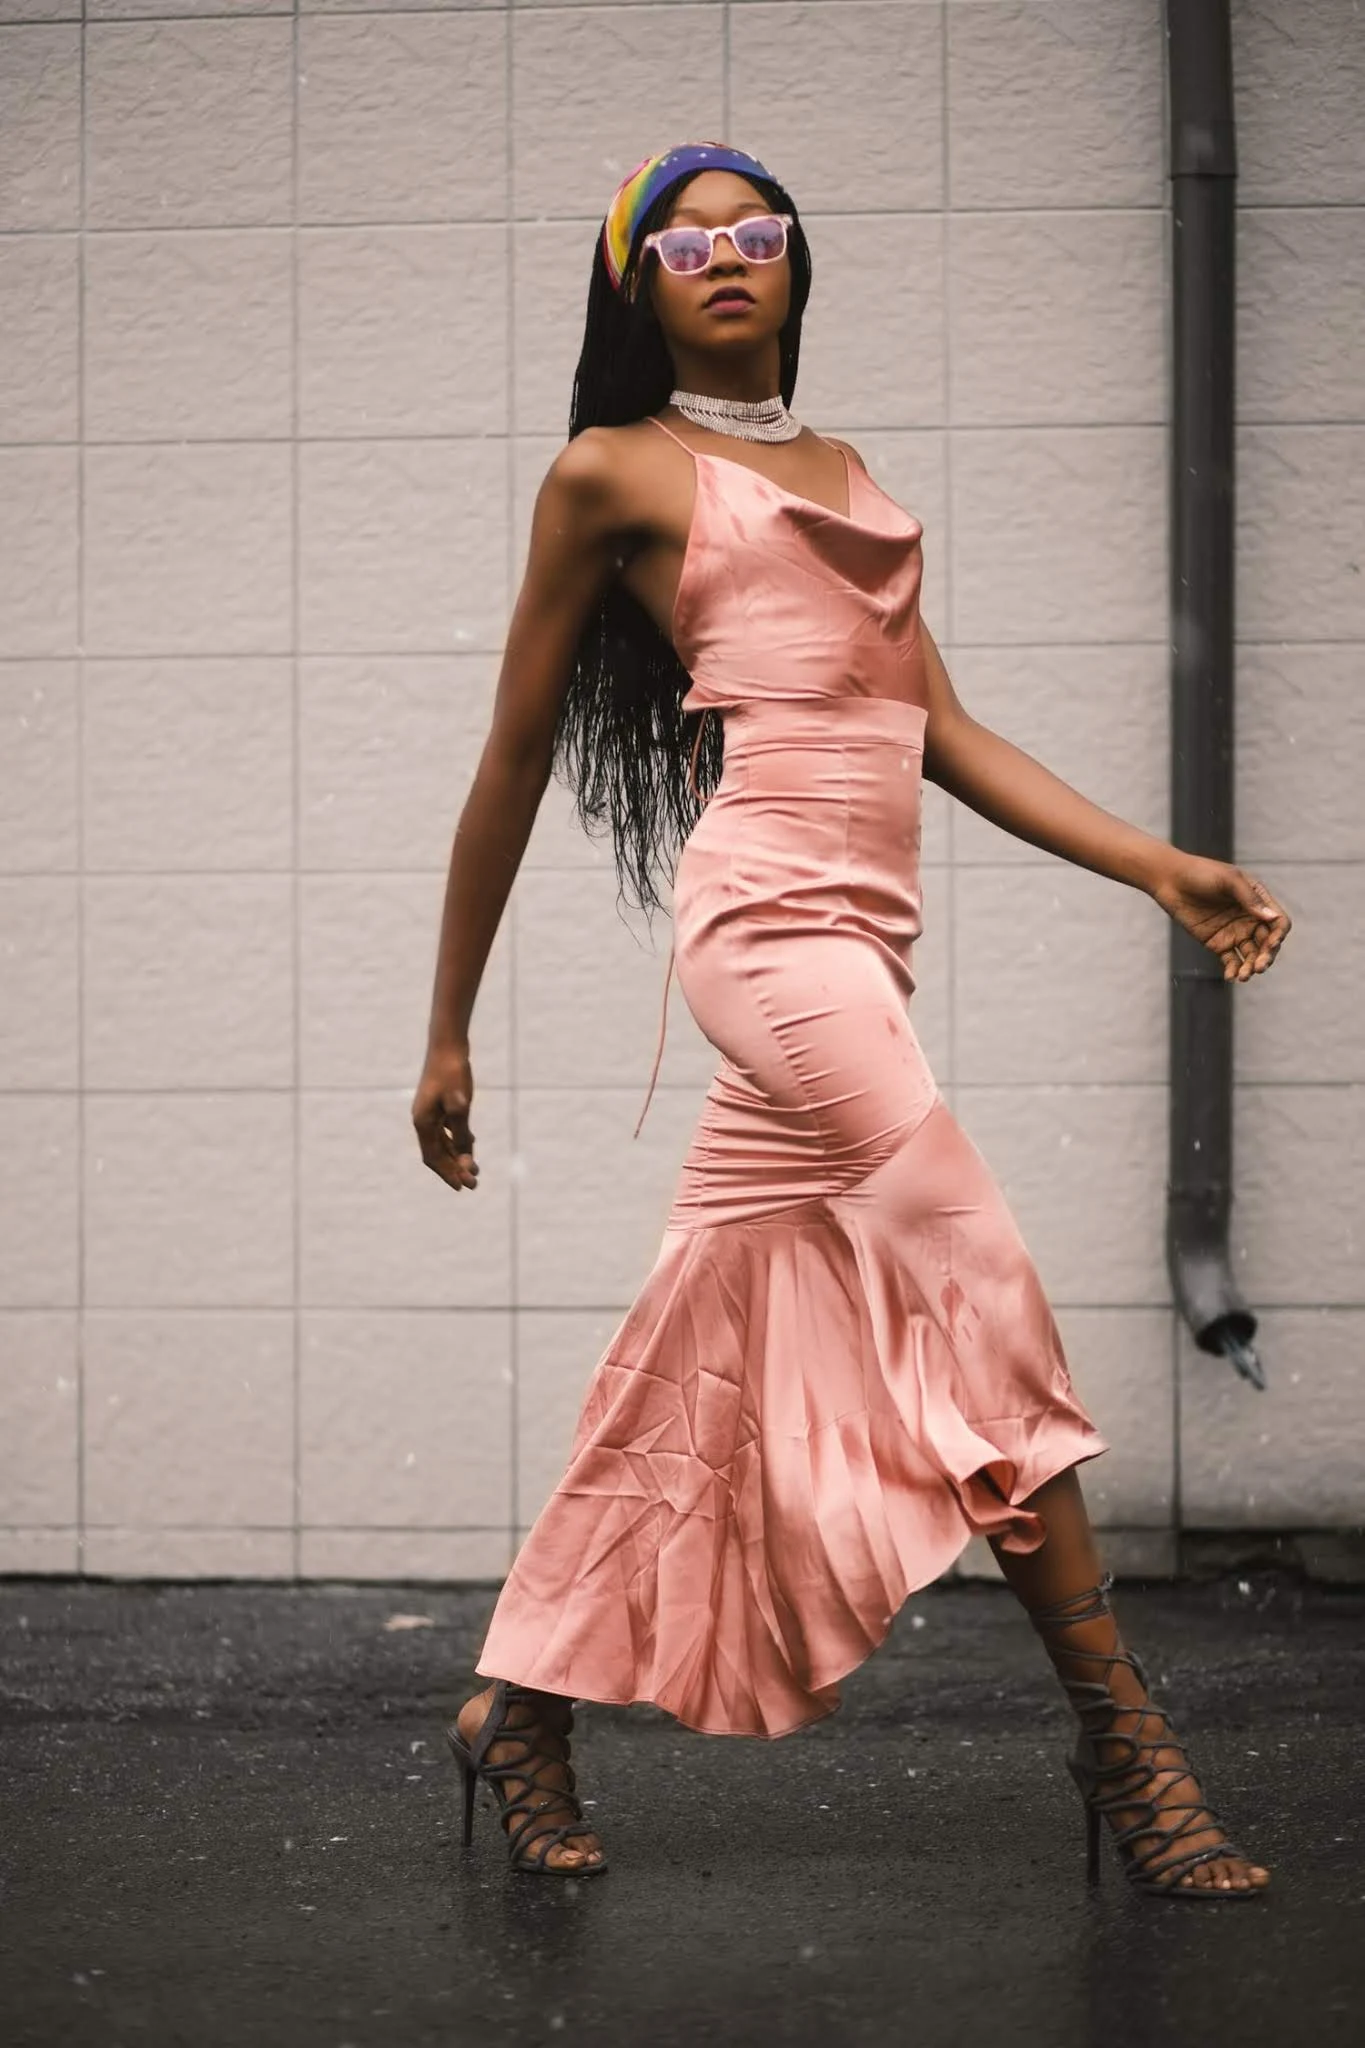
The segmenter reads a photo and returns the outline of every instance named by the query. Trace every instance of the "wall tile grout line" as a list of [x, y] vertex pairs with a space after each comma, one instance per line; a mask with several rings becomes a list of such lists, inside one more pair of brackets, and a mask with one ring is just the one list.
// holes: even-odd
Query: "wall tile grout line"
[[[298, 445], [342, 449], [360, 446], [487, 446], [512, 438], [496, 431], [430, 434], [415, 429], [407, 431], [278, 434], [146, 436], [89, 436], [83, 444], [91, 448], [209, 450]], [[1126, 417], [1104, 418], [957, 420], [951, 425], [962, 436], [1051, 435], [1165, 433], [1168, 423], [1165, 417], [1144, 418]], [[1349, 418], [1243, 415], [1238, 422], [1239, 431], [1266, 433], [1365, 432], [1365, 425]], [[929, 436], [942, 434], [950, 422], [942, 421], [908, 422], [904, 420], [845, 422], [851, 430], [879, 436]], [[0, 440], [0, 450], [73, 447], [76, 439], [50, 437], [39, 440]], [[527, 444], [541, 441], [559, 444], [563, 434], [547, 426], [530, 426], [514, 438]]]
[[[1184, 1478], [1181, 1435], [1183, 1410], [1180, 1363], [1182, 1319], [1168, 1274], [1165, 1283], [1173, 1297], [1168, 1312], [1171, 1423], [1172, 1427], [1170, 1517], [1172, 1531], [1177, 1542], [1184, 1526]], [[1161, 252], [1161, 276], [1163, 300], [1163, 391], [1170, 394], [1174, 369], [1174, 338], [1171, 311], [1173, 283], [1169, 209], [1163, 208]], [[1162, 138], [1170, 134], [1169, 67], [1161, 64]], [[1167, 418], [1168, 438], [1165, 468], [1168, 594], [1170, 589], [1169, 534], [1170, 453], [1169, 422]], [[1170, 1017], [1168, 1004], [1163, 1019], [1163, 1055], [1169, 1087], [1170, 1045]], [[1241, 427], [1253, 422], [1238, 422], [1234, 430], [1240, 442]], [[1170, 694], [1169, 662], [1165, 663], [1168, 699]], [[1167, 768], [1167, 793], [1169, 798], [1169, 764]], [[1165, 1274], [1163, 1220], [1163, 1270]]]
[[[1160, 635], [1061, 640], [1042, 637], [1000, 640], [966, 638], [941, 641], [945, 653], [1006, 652], [1011, 654], [1099, 652], [1168, 647], [1165, 632]], [[429, 646], [400, 647], [340, 646], [300, 652], [301, 661], [317, 663], [395, 661], [468, 661], [486, 663], [501, 650], [496, 643], [475, 647]], [[286, 643], [267, 647], [190, 647], [124, 649], [103, 653], [86, 650], [88, 660], [98, 664], [178, 662], [189, 658], [206, 661], [277, 661], [288, 659], [292, 651]], [[1240, 636], [1236, 644], [1239, 652], [1266, 650], [1287, 654], [1328, 649], [1355, 651], [1360, 643], [1346, 636], [1332, 635], [1319, 638]], [[0, 668], [65, 663], [71, 658], [66, 652], [25, 655], [0, 654]]]
[[[515, 144], [515, 28], [511, 0], [504, 0], [504, 75], [506, 100], [504, 178], [508, 371], [507, 384], [508, 427], [505, 460], [505, 486], [507, 497], [505, 571], [507, 579], [505, 613], [509, 613], [514, 599], [519, 561], [517, 545], [517, 451], [518, 385], [516, 362], [515, 228], [513, 218], [516, 167]], [[510, 1088], [508, 1138], [512, 1163], [520, 1160], [520, 1051], [518, 977], [521, 928], [519, 897], [514, 887], [509, 907], [508, 1075]], [[507, 1563], [510, 1571], [514, 1551], [520, 1487], [521, 1352], [518, 1316], [512, 1311], [508, 1333], [508, 1402]], [[514, 1175], [508, 1205], [509, 1296], [516, 1299], [520, 1266], [520, 1228], [521, 1178]]]
[[[417, 1318], [466, 1316], [484, 1318], [492, 1314], [513, 1313], [519, 1316], [549, 1316], [576, 1315], [623, 1318], [629, 1306], [613, 1301], [527, 1301], [508, 1298], [477, 1303], [436, 1304], [417, 1302], [302, 1303], [303, 1309], [312, 1317], [388, 1316]], [[108, 1318], [131, 1316], [140, 1320], [173, 1317], [180, 1319], [205, 1316], [286, 1316], [292, 1311], [289, 1301], [245, 1307], [238, 1301], [180, 1303], [88, 1303], [86, 1313]], [[1143, 1299], [1094, 1299], [1053, 1291], [1050, 1298], [1054, 1306], [1065, 1311], [1122, 1315], [1171, 1310], [1173, 1305], [1169, 1292]], [[1263, 1314], [1365, 1315], [1365, 1294], [1359, 1299], [1263, 1299]], [[33, 1302], [4, 1312], [13, 1316], [66, 1314], [72, 1311], [71, 1301]]]
[[[507, 216], [452, 215], [448, 212], [417, 216], [315, 217], [299, 221], [298, 230], [306, 235], [349, 231], [504, 228]], [[289, 221], [248, 218], [210, 222], [173, 222], [149, 217], [143, 220], [88, 228], [90, 238], [100, 240], [155, 234], [207, 237], [239, 233], [285, 236], [292, 231]], [[1103, 204], [1094, 205], [961, 207], [960, 217], [985, 219], [1151, 217], [1164, 213], [1163, 205]], [[926, 220], [942, 211], [941, 201], [922, 205], [844, 208], [804, 207], [802, 221], [838, 223], [868, 218]], [[560, 213], [538, 209], [533, 213], [510, 212], [512, 228], [540, 228], [546, 226], [595, 227], [601, 216], [581, 209]], [[1357, 211], [1356, 202], [1318, 203], [1250, 202], [1244, 211], [1253, 213]], [[76, 229], [11, 226], [0, 230], [0, 238], [75, 236]], [[182, 17], [186, 23], [204, 20], [202, 16]], [[399, 11], [410, 19], [412, 9]], [[168, 21], [165, 16], [145, 19]]]
[[1182, 1455], [1182, 1375], [1180, 1369], [1180, 1352], [1182, 1317], [1173, 1299], [1168, 1311], [1168, 1361], [1171, 1378], [1170, 1390], [1172, 1435], [1171, 1500], [1171, 1523], [1174, 1534], [1178, 1537], [1185, 1527], [1184, 1502], [1184, 1481]]
[[[960, 1080], [958, 1086], [970, 1089], [997, 1088], [1016, 1090], [1107, 1090], [1152, 1089], [1164, 1086], [1164, 1076], [1152, 1079], [1077, 1079], [1071, 1076], [1055, 1080]], [[1234, 1083], [1239, 1091], [1271, 1091], [1286, 1095], [1305, 1090], [1349, 1093], [1365, 1088], [1365, 1079], [1309, 1079], [1297, 1077], [1260, 1080], [1242, 1075]], [[85, 1100], [172, 1100], [203, 1095], [199, 1085], [182, 1084], [173, 1086], [109, 1086], [84, 1089]], [[517, 1092], [530, 1096], [560, 1095], [570, 1091], [587, 1096], [628, 1097], [633, 1092], [618, 1084], [577, 1081], [570, 1083], [519, 1082]], [[370, 1083], [311, 1084], [299, 1092], [306, 1097], [354, 1096], [399, 1098], [409, 1091], [407, 1083]], [[296, 1092], [292, 1083], [221, 1083], [212, 1092], [225, 1097], [292, 1097]], [[77, 1087], [0, 1086], [0, 1101], [38, 1099], [57, 1101], [80, 1095]], [[698, 1081], [663, 1082], [656, 1083], [656, 1094], [681, 1096], [693, 1094]], [[488, 1083], [480, 1092], [493, 1098], [511, 1093], [510, 1082]]]
[[292, 955], [293, 1158], [292, 1247], [293, 1302], [291, 1340], [292, 1495], [293, 1499], [292, 1563], [295, 1580], [301, 1577], [303, 1504], [302, 1489], [302, 1218], [303, 1196], [302, 1073], [302, 772], [300, 643], [301, 603], [300, 365], [299, 158], [300, 111], [299, 107], [300, 53], [299, 0], [292, 0], [290, 52], [290, 156], [291, 212], [289, 287], [290, 291], [290, 396], [293, 439], [290, 464], [291, 626], [290, 693], [291, 773]]
[[[104, 881], [178, 881], [184, 878], [207, 882], [243, 879], [280, 881], [295, 872], [287, 867], [195, 867], [187, 865], [175, 868], [122, 868], [86, 866], [88, 878]], [[335, 880], [345, 877], [376, 878], [427, 883], [441, 878], [446, 870], [438, 864], [423, 867], [375, 865], [348, 865], [300, 867], [302, 876]], [[1033, 847], [1026, 853], [1001, 853], [995, 857], [959, 855], [956, 863], [960, 868], [1012, 873], [1026, 867], [1054, 873], [1071, 863]], [[1360, 867], [1365, 854], [1317, 855], [1282, 855], [1257, 855], [1274, 859], [1277, 865], [1333, 868]], [[555, 875], [604, 876], [608, 871], [602, 866], [523, 861], [523, 872]], [[72, 879], [75, 869], [25, 868], [0, 868], [3, 879]], [[946, 856], [924, 856], [921, 867], [942, 871], [951, 864]]]
[[732, 28], [732, 10], [728, 0], [722, 6], [720, 29], [721, 63], [721, 118], [720, 139], [730, 142], [732, 113], [731, 72], [733, 57]]
[[[952, 639], [955, 578], [952, 545], [953, 514], [952, 505], [954, 414], [951, 337], [952, 323], [951, 275], [950, 72], [948, 0], [940, 0], [940, 145], [941, 167], [940, 206], [941, 315], [943, 342], [943, 409], [942, 448], [944, 528], [939, 541], [942, 557], [945, 647]], [[946, 863], [946, 926], [944, 955], [947, 1070], [942, 1089], [951, 1109], [956, 1107], [955, 1085], [958, 1066], [958, 914], [956, 805], [948, 802], [945, 821]]]
[[86, 402], [86, 237], [87, 128], [86, 111], [87, 0], [81, 0], [78, 95], [79, 122], [76, 335], [76, 635], [75, 804], [77, 876], [75, 908], [77, 1085], [75, 1106], [76, 1264], [76, 1569], [85, 1571], [85, 1548], [87, 1473], [86, 1216], [86, 1003], [85, 970], [86, 939], [85, 726], [87, 670], [85, 660], [85, 460], [84, 441]]
[[[281, 1535], [292, 1534], [293, 1523], [247, 1522], [194, 1522], [144, 1523], [112, 1521], [88, 1523], [91, 1533], [130, 1533], [140, 1536], [186, 1534], [214, 1536], [225, 1538], [256, 1534]], [[426, 1537], [485, 1535], [505, 1536], [508, 1532], [504, 1524], [424, 1523], [370, 1523], [351, 1521], [309, 1523], [304, 1533], [308, 1535], [344, 1534], [368, 1537], [390, 1534]], [[69, 1530], [70, 1524], [59, 1521], [0, 1524], [0, 1534], [60, 1531]]]
[[[1147, 637], [1126, 635], [1104, 640], [1035, 638], [1003, 641], [969, 639], [940, 642], [945, 655], [1000, 652], [1017, 656], [1051, 652], [1066, 654], [1166, 648], [1169, 640], [1163, 635]], [[85, 650], [88, 662], [102, 666], [129, 663], [201, 661], [278, 661], [290, 659], [293, 650], [284, 643], [267, 647], [149, 647], [102, 652]], [[316, 663], [439, 661], [486, 661], [500, 653], [497, 643], [475, 647], [427, 646], [382, 648], [346, 646], [299, 651], [300, 662]], [[1339, 634], [1320, 638], [1239, 638], [1238, 653], [1268, 650], [1277, 653], [1313, 652], [1327, 649], [1354, 651], [1359, 644]], [[39, 654], [30, 656], [0, 656], [0, 669], [51, 662], [56, 667], [71, 658], [64, 654]]]

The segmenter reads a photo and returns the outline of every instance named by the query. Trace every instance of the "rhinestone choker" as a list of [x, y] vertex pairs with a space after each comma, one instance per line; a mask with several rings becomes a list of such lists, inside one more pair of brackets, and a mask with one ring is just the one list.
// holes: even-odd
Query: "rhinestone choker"
[[775, 442], [790, 440], [802, 432], [801, 424], [788, 409], [780, 394], [757, 401], [744, 401], [674, 389], [668, 400], [682, 415], [699, 426], [749, 440]]

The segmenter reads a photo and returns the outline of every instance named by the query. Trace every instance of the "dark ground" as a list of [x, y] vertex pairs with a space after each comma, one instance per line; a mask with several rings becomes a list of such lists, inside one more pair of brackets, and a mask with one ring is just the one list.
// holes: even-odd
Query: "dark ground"
[[[1085, 1885], [1081, 1802], [1062, 1762], [1074, 1722], [1030, 1625], [999, 1583], [939, 1583], [910, 1599], [885, 1647], [847, 1681], [839, 1713], [778, 1743], [699, 1737], [652, 1708], [579, 1707], [574, 1756], [613, 1868], [584, 1883], [511, 1875], [483, 1792], [469, 1855], [458, 1849], [455, 1767], [441, 1739], [442, 1719], [473, 1688], [472, 1667], [494, 1588], [179, 1586], [0, 1581], [0, 2038], [7, 2048], [164, 2044], [352, 2048], [574, 2041], [597, 2048], [654, 2044], [1039, 2044], [1360, 2044], [1365, 1987], [1364, 1751], [1365, 1593], [1258, 1571], [1205, 1585], [1118, 1584], [1117, 1614], [1234, 1838], [1275, 1872], [1272, 1892], [1240, 1905], [1149, 1899], [1125, 1882], [1107, 1839], [1098, 1896]], [[386, 1632], [394, 1613], [430, 1615], [434, 1627]]]

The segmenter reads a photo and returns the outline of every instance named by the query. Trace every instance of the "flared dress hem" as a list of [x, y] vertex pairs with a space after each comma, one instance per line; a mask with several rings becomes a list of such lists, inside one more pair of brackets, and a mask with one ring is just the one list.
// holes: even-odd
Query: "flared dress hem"
[[[929, 1562], [925, 1574], [908, 1587], [880, 1632], [868, 1642], [865, 1653], [810, 1681], [809, 1690], [813, 1698], [825, 1692], [834, 1693], [817, 1710], [777, 1727], [745, 1727], [692, 1719], [654, 1691], [615, 1695], [574, 1681], [571, 1673], [552, 1687], [506, 1669], [489, 1670], [482, 1659], [474, 1666], [476, 1675], [490, 1680], [500, 1678], [582, 1703], [619, 1707], [640, 1705], [658, 1708], [691, 1732], [774, 1741], [830, 1718], [843, 1703], [835, 1690], [876, 1653], [890, 1634], [893, 1623], [909, 1600], [941, 1577], [977, 1536], [996, 1532], [968, 1524], [937, 1562]], [[1037, 1523], [1036, 1515], [1020, 1506], [1020, 1501], [1072, 1467], [1096, 1457], [1112, 1447], [1094, 1431], [1085, 1434], [1086, 1447], [1053, 1462], [1040, 1475], [1030, 1474], [1026, 1487], [1014, 1486], [1005, 1498], [1015, 1513], [1004, 1520]], [[1032, 1550], [1043, 1540], [1041, 1533], [1036, 1542], [1012, 1547]], [[972, 1480], [989, 1471], [983, 1466]]]
[[940, 1096], [878, 1168], [838, 1194], [699, 1228], [685, 1202], [671, 1216], [653, 1271], [600, 1357], [584, 1398], [566, 1470], [518, 1551], [479, 1654], [478, 1674], [606, 1704], [652, 1703], [697, 1732], [780, 1735], [834, 1709], [823, 1695], [882, 1642], [907, 1594], [938, 1578], [976, 1534], [1026, 1553], [1046, 1540], [1043, 1520], [1021, 1503], [1055, 1474], [1110, 1448], [1078, 1397], [1042, 1283], [990, 1171]]

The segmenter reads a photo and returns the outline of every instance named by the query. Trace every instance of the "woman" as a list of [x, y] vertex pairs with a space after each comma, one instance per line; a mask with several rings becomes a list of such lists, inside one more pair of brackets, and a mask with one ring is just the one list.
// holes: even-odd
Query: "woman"
[[[906, 1013], [919, 928], [920, 774], [1022, 838], [1148, 893], [1243, 981], [1271, 965], [1291, 921], [1260, 884], [1237, 867], [1185, 854], [1100, 810], [963, 710], [919, 611], [921, 525], [874, 484], [855, 448], [805, 429], [790, 415], [810, 257], [791, 196], [754, 157], [714, 142], [649, 157], [617, 188], [598, 237], [569, 438], [541, 484], [488, 740], [456, 834], [439, 949], [428, 1058], [412, 1108], [425, 1162], [456, 1190], [476, 1187], [468, 1026], [476, 988], [553, 762], [568, 764], [584, 824], [610, 816], [620, 877], [652, 908], [655, 858], [687, 839], [674, 879], [674, 954], [688, 1006], [721, 1055], [652, 1271], [592, 1375], [566, 1473], [523, 1544], [498, 1601], [476, 1670], [494, 1682], [465, 1702], [447, 1735], [464, 1772], [466, 1844], [479, 1775], [497, 1791], [514, 1868], [581, 1877], [607, 1868], [601, 1840], [585, 1823], [568, 1758], [573, 1700], [651, 1701], [705, 1732], [777, 1736], [835, 1710], [838, 1682], [884, 1638], [898, 1605], [983, 1532], [1046, 1646], [1081, 1723], [1070, 1767], [1084, 1802], [1091, 1874], [1104, 1814], [1128, 1876], [1169, 1898], [1251, 1898], [1269, 1876], [1225, 1837], [1115, 1623], [1075, 1467], [1108, 1447], [1079, 1402], [1037, 1274], [993, 1178], [939, 1095]], [[697, 712], [690, 791], [710, 790], [699, 820], [683, 789], [684, 719]]]

